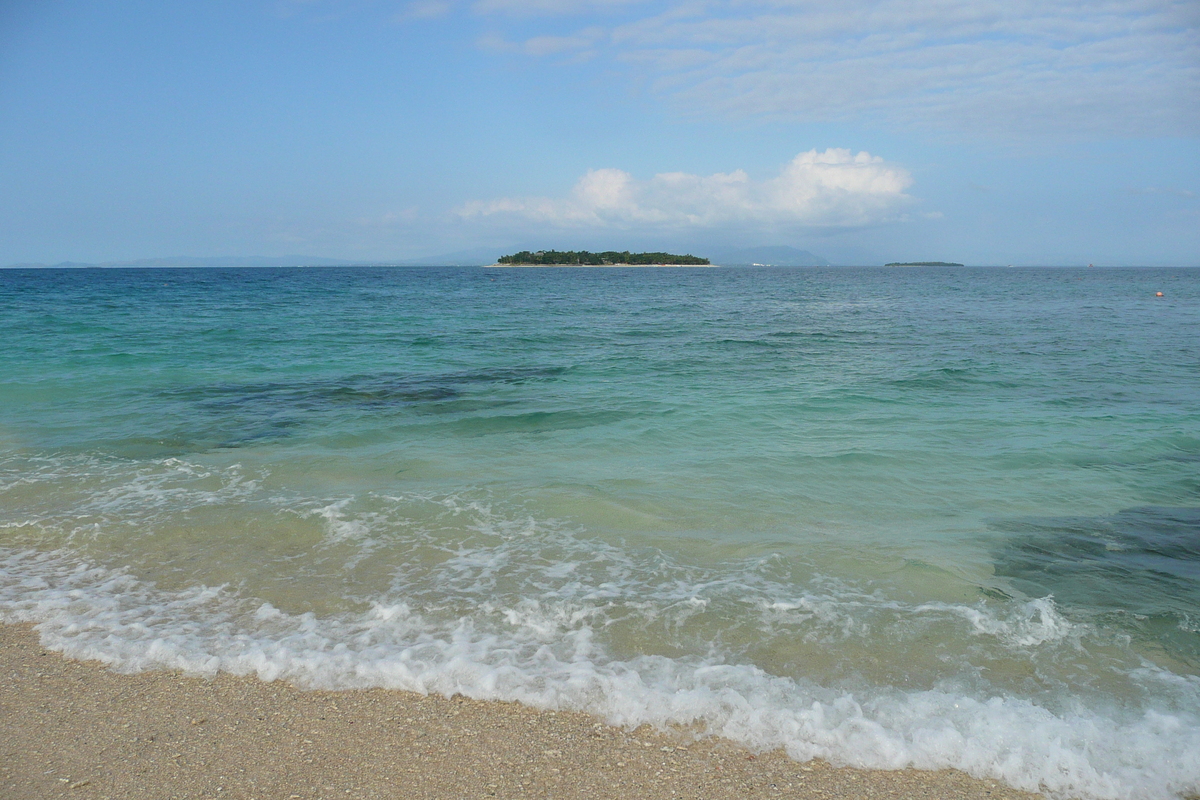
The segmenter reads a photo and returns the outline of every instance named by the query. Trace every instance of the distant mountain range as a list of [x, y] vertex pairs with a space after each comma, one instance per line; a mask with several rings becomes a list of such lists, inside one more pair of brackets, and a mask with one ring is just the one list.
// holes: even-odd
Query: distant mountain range
[[277, 267], [300, 266], [346, 266], [360, 264], [365, 262], [344, 260], [298, 255], [276, 257], [244, 256], [192, 257], [184, 256], [106, 261], [97, 263], [77, 262], [62, 262], [53, 264], [35, 263], [10, 264], [9, 268], [62, 268], [157, 267]]
[[410, 266], [473, 266], [494, 264], [498, 258], [506, 252], [515, 252], [515, 250], [506, 251], [500, 248], [475, 248], [429, 256], [397, 262], [401, 265]]
[[830, 266], [827, 260], [808, 251], [781, 245], [779, 246], [765, 246], [733, 249], [715, 248], [703, 253], [715, 264], [726, 266]]
[[[75, 262], [10, 264], [9, 268], [211, 267], [286, 267], [309, 266], [476, 266], [494, 263], [503, 251], [497, 248], [477, 248], [412, 259], [390, 260], [345, 260], [303, 255], [290, 255], [274, 257], [254, 256], [219, 256], [203, 257], [183, 256], [105, 261], [97, 263]], [[788, 246], [766, 246], [746, 248], [711, 248], [695, 254], [708, 258], [713, 264], [725, 266], [829, 266], [828, 261], [807, 251]]]
[[501, 251], [497, 249], [479, 249], [425, 257], [416, 259], [376, 260], [367, 259], [355, 260], [337, 259], [304, 255], [290, 255], [274, 257], [252, 256], [217, 256], [203, 257], [181, 256], [140, 259], [115, 260], [95, 263], [69, 261], [50, 264], [42, 263], [21, 263], [8, 265], [9, 268], [77, 268], [156, 267], [285, 267], [318, 266], [471, 266], [493, 263]]

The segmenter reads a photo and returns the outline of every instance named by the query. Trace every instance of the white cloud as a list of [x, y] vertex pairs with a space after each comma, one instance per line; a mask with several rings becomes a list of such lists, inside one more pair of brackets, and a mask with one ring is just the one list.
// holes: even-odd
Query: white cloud
[[1172, 187], [1160, 187], [1149, 186], [1145, 187], [1132, 188], [1127, 191], [1131, 194], [1140, 195], [1169, 195], [1184, 198], [1191, 198], [1195, 196], [1194, 191]]
[[642, 0], [476, 0], [472, 7], [479, 13], [502, 13], [521, 16], [574, 14], [586, 11], [619, 7], [640, 2]]
[[[1192, 0], [866, 0], [846, 0], [835, 5], [811, 0], [677, 0], [667, 5], [631, 5], [622, 10], [622, 22], [572, 42], [572, 31], [555, 31], [564, 48], [524, 47], [531, 56], [604, 41], [603, 51], [685, 114], [738, 116], [757, 115], [816, 121], [874, 118], [887, 123], [983, 132], [1112, 132], [1142, 135], [1191, 135], [1200, 124], [1200, 4]], [[568, 12], [589, 14], [606, 5], [610, 14], [618, 10], [616, 3], [584, 0], [481, 0], [475, 8], [556, 17]], [[534, 42], [519, 21], [511, 23], [507, 38]], [[543, 22], [536, 22], [538, 37], [547, 35]]]
[[845, 149], [828, 149], [823, 152], [812, 150], [798, 155], [770, 180], [754, 181], [742, 170], [705, 176], [679, 172], [658, 174], [648, 180], [639, 180], [623, 170], [609, 168], [588, 170], [566, 198], [507, 198], [470, 202], [457, 211], [464, 218], [506, 217], [565, 227], [714, 228], [738, 224], [763, 228], [794, 226], [847, 227], [870, 225], [896, 218], [911, 198], [904, 191], [913, 183], [908, 171], [865, 152], [854, 154]]
[[587, 47], [590, 43], [587, 39], [581, 36], [568, 37], [550, 36], [542, 36], [525, 40], [523, 49], [526, 53], [536, 56], [550, 55], [563, 52], [567, 52]]
[[529, 56], [540, 57], [560, 54], [571, 55], [575, 61], [583, 60], [593, 55], [594, 51], [590, 49], [595, 43], [595, 29], [589, 29], [572, 36], [541, 36], [529, 38], [520, 43], [513, 43], [494, 33], [485, 34], [477, 39], [477, 45], [482, 49], [500, 53], [521, 53]]
[[395, 15], [398, 21], [412, 20], [433, 19], [445, 16], [452, 10], [451, 4], [445, 0], [414, 0], [408, 3], [405, 10]]

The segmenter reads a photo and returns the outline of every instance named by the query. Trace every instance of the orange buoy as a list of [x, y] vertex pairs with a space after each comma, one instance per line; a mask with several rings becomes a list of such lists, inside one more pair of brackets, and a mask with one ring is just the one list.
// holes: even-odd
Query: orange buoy
[[1156, 292], [1156, 297], [1164, 297], [1163, 292], [1159, 291], [1160, 292]]

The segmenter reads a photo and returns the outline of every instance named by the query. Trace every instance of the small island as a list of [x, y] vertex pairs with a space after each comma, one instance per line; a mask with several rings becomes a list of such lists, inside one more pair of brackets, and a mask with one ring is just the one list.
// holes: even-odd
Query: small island
[[596, 253], [585, 251], [564, 251], [549, 250], [536, 252], [524, 251], [500, 257], [494, 266], [566, 266], [611, 267], [634, 266], [711, 266], [709, 259], [688, 255], [678, 255], [662, 252], [632, 253], [628, 251], [608, 251]]
[[930, 261], [928, 262], [893, 262], [883, 265], [886, 267], [961, 267], [965, 264], [950, 262]]

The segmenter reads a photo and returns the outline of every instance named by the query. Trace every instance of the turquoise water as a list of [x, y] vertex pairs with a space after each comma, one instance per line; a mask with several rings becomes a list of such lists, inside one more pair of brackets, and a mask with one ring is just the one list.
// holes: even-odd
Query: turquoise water
[[785, 747], [792, 756], [883, 768], [951, 766], [1064, 796], [1160, 798], [1200, 790], [1200, 269], [600, 269], [0, 270], [0, 616], [37, 622], [48, 645], [128, 670], [162, 667], [252, 674], [319, 687], [389, 686], [588, 710], [618, 724], [685, 724], [759, 747]]

